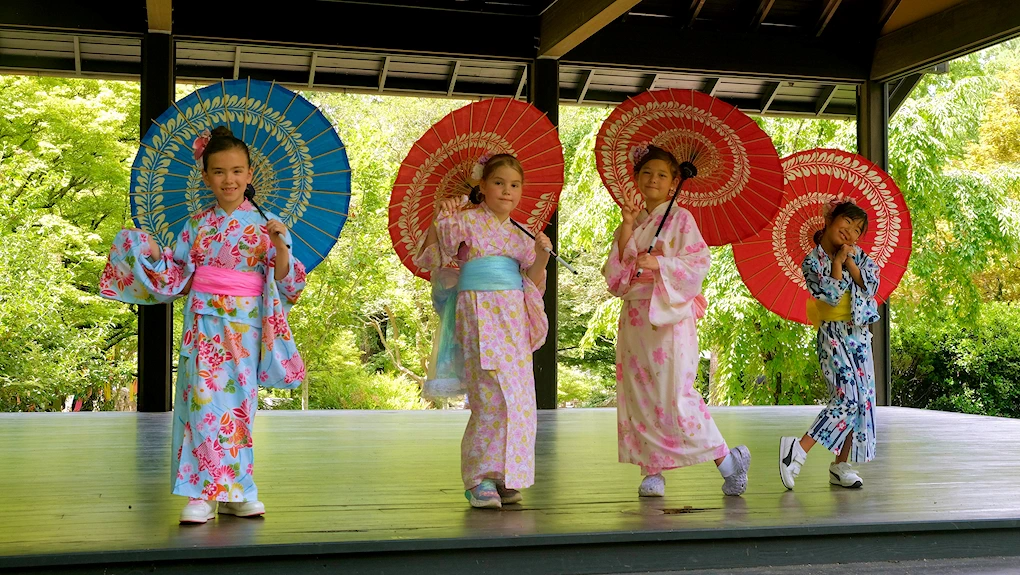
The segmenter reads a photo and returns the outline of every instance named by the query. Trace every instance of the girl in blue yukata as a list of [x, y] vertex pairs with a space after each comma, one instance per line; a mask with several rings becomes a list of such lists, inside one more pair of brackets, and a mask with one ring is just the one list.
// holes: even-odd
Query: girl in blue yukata
[[174, 249], [162, 249], [142, 230], [122, 230], [115, 240], [107, 266], [99, 283], [102, 296], [133, 304], [154, 304], [187, 297], [174, 404], [171, 474], [172, 493], [190, 498], [180, 515], [180, 523], [205, 523], [217, 513], [248, 517], [265, 514], [254, 479], [253, 428], [260, 386], [292, 389], [300, 385], [306, 373], [287, 321], [287, 314], [305, 286], [305, 267], [290, 253], [291, 235], [277, 215], [260, 211], [249, 188], [253, 176], [248, 147], [223, 126], [196, 139], [193, 155], [216, 202], [192, 215], [181, 228]]
[[780, 476], [787, 489], [792, 489], [808, 452], [817, 443], [836, 454], [836, 460], [829, 466], [829, 483], [848, 488], [861, 488], [864, 481], [849, 463], [871, 462], [875, 455], [876, 441], [874, 417], [875, 377], [869, 325], [879, 319], [875, 297], [878, 290], [880, 269], [856, 243], [868, 228], [868, 214], [852, 202], [836, 200], [828, 205], [824, 228], [814, 235], [816, 246], [805, 258], [801, 266], [810, 296], [807, 306], [808, 316], [817, 329], [817, 355], [830, 392], [830, 400], [802, 438], [782, 437], [780, 445]]

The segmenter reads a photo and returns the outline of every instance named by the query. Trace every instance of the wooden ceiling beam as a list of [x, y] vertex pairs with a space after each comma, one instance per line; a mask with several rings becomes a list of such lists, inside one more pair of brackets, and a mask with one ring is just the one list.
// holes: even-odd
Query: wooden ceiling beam
[[540, 17], [538, 58], [559, 58], [589, 38], [608, 24], [624, 14], [638, 4], [641, 0], [558, 0]]
[[816, 37], [820, 37], [828, 25], [831, 21], [833, 16], [841, 4], [841, 0], [827, 0], [825, 6], [816, 26]]
[[751, 24], [751, 29], [758, 29], [764, 21], [775, 4], [775, 0], [762, 0], [759, 5], [754, 18]]
[[1020, 2], [996, 0], [970, 0], [881, 36], [877, 40], [870, 75], [873, 80], [886, 81], [926, 69], [936, 64], [954, 59], [1020, 35]]
[[171, 33], [172, 29], [172, 0], [146, 0], [147, 28], [149, 32], [167, 33]]

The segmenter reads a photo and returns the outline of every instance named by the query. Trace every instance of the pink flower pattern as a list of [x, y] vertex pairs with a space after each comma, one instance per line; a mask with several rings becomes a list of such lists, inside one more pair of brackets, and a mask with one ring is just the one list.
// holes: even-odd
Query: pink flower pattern
[[[519, 489], [533, 484], [536, 417], [532, 353], [544, 343], [548, 328], [542, 297], [544, 280], [537, 285], [524, 275], [524, 291], [461, 292], [457, 295], [456, 334], [464, 356], [464, 376], [471, 413], [462, 443], [461, 469], [464, 488], [472, 488], [485, 478], [503, 479], [508, 488]], [[415, 261], [419, 267], [435, 271], [454, 260], [461, 262], [486, 256], [510, 256], [526, 270], [535, 260], [534, 242], [507, 222], [502, 222], [484, 205], [437, 219], [439, 242], [420, 252]]]
[[645, 270], [640, 279], [636, 277], [636, 258], [651, 244], [664, 204], [650, 215], [641, 214], [632, 238], [621, 255], [616, 240], [602, 270], [611, 294], [624, 299], [617, 339], [618, 381], [617, 385], [618, 449], [620, 462], [638, 464], [645, 475], [713, 460], [727, 455], [728, 449], [703, 400], [693, 384], [699, 358], [696, 319], [703, 310], [702, 283], [710, 264], [709, 250], [688, 211], [674, 208], [662, 231], [655, 252], [661, 268], [656, 272]]
[[274, 387], [297, 387], [305, 376], [305, 367], [294, 345], [286, 315], [304, 289], [305, 267], [292, 255], [292, 268], [283, 280], [273, 279], [276, 251], [265, 232], [264, 218], [246, 201], [229, 214], [215, 206], [192, 216], [178, 235], [174, 248], [164, 250], [154, 262], [142, 253], [149, 248], [144, 233], [122, 230], [111, 248], [109, 260], [99, 281], [103, 297], [136, 304], [166, 303], [182, 295], [197, 266], [206, 265], [259, 274], [266, 278], [262, 297], [245, 297], [192, 291], [188, 293], [175, 399], [171, 481], [173, 494], [224, 501], [259, 499], [253, 476], [253, 446], [251, 433], [257, 404], [257, 382]]

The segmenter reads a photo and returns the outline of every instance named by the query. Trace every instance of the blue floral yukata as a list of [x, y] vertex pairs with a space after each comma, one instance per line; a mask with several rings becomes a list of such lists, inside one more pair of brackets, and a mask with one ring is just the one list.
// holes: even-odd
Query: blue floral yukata
[[808, 436], [838, 456], [849, 433], [853, 436], [849, 461], [858, 463], [871, 461], [875, 457], [876, 441], [874, 414], [875, 390], [874, 363], [871, 344], [872, 334], [868, 326], [879, 319], [875, 296], [878, 290], [880, 270], [876, 263], [858, 248], [852, 256], [860, 270], [865, 288], [856, 285], [847, 268], [843, 267], [843, 278], [838, 280], [831, 277], [832, 261], [819, 245], [804, 258], [802, 269], [808, 290], [814, 299], [835, 307], [846, 293], [850, 299], [851, 321], [822, 321], [817, 334], [817, 355], [830, 392], [830, 400], [809, 429]]

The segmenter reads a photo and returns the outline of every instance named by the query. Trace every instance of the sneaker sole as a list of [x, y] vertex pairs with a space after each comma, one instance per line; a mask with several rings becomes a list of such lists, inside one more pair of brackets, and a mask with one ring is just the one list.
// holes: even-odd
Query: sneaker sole
[[482, 509], [499, 509], [502, 507], [502, 503], [500, 499], [478, 499], [473, 496], [470, 491], [465, 491], [465, 495], [468, 500], [471, 507]]
[[179, 521], [180, 524], [191, 525], [200, 524], [204, 524], [215, 517], [215, 514], [211, 514], [204, 519], [197, 518], [181, 519]]
[[[792, 459], [792, 450], [797, 438], [792, 438], [792, 441], [787, 441], [781, 440], [779, 464], [779, 470], [782, 483], [786, 489], [790, 490], [794, 489], [794, 482], [792, 476], [788, 483], [786, 469], [783, 463], [783, 461], [789, 453]], [[787, 443], [790, 446], [787, 448]]]
[[830, 485], [839, 486], [843, 488], [852, 489], [863, 488], [863, 481], [857, 481], [851, 485], [844, 485], [840, 482], [830, 478]]
[[223, 515], [229, 515], [239, 517], [256, 517], [265, 515], [265, 510], [255, 512], [245, 513], [244, 514], [231, 511], [225, 508], [221, 508], [218, 512]]
[[505, 505], [512, 504], [516, 504], [522, 502], [523, 498], [522, 494], [518, 493], [517, 495], [506, 497], [501, 497], [501, 504]]

